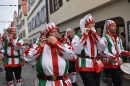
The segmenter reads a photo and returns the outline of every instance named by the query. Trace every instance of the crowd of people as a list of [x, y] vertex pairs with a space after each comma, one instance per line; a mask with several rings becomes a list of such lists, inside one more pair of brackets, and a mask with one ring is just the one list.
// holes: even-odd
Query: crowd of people
[[[75, 35], [73, 35], [73, 31], [71, 28], [67, 28], [65, 34], [59, 37], [59, 28], [52, 22], [46, 24], [40, 32], [40, 36], [35, 43], [28, 47], [28, 43], [24, 43], [24, 41], [18, 37], [17, 36], [17, 29], [14, 27], [10, 27], [8, 30], [8, 34], [4, 33], [0, 40], [0, 56], [1, 54], [0, 59], [0, 64], [2, 63], [1, 61], [3, 61], [3, 65], [5, 70], [6, 82], [7, 86], [14, 86], [14, 80], [17, 80], [16, 81], [16, 86], [21, 86], [22, 80], [21, 75], [22, 67], [25, 63], [25, 61], [29, 63], [34, 66], [34, 64], [37, 72], [36, 82], [35, 80], [34, 86], [79, 86], [76, 82], [76, 73], [77, 71], [80, 75], [83, 82], [84, 86], [100, 86], [100, 75], [102, 71], [107, 71], [109, 74], [112, 81], [113, 82], [109, 85], [112, 86], [121, 86], [122, 84], [122, 79], [120, 75], [119, 69], [121, 64], [121, 56], [130, 56], [130, 52], [124, 50], [123, 45], [122, 39], [118, 35], [116, 32], [116, 23], [112, 20], [106, 20], [104, 26], [104, 28], [103, 37], [100, 37], [95, 28], [95, 21], [91, 14], [89, 14], [82, 18], [79, 22], [79, 24], [80, 28]], [[15, 79], [14, 79], [13, 74], [15, 75]]]

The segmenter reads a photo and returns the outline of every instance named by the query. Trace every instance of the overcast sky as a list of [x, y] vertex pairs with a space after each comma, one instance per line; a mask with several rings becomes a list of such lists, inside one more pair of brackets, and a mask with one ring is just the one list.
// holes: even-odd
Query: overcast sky
[[[15, 10], [16, 12], [18, 10], [18, 6], [0, 6], [0, 21], [11, 21], [13, 20], [13, 16]], [[18, 5], [18, 0], [0, 0], [0, 5]], [[9, 27], [10, 23], [2, 23], [0, 22], [0, 33], [3, 33], [3, 28], [5, 28]]]

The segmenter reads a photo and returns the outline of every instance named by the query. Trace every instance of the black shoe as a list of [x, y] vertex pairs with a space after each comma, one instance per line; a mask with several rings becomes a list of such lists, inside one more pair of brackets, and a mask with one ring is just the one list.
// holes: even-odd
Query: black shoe
[[79, 85], [75, 82], [71, 84], [73, 85], [71, 86], [77, 86]]

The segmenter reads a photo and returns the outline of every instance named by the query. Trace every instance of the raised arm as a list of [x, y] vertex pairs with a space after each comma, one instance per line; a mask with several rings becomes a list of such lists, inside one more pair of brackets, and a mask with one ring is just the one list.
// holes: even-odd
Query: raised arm
[[72, 44], [74, 48], [74, 52], [77, 54], [80, 54], [83, 49], [83, 48], [86, 44], [86, 40], [88, 36], [86, 33], [83, 33], [82, 38], [81, 36], [81, 40], [79, 36], [75, 35], [73, 39], [72, 40]]
[[22, 39], [18, 38], [17, 37], [17, 41], [12, 39], [13, 38], [8, 39], [10, 40], [16, 50], [20, 50], [22, 48], [24, 41]]
[[24, 53], [24, 57], [25, 61], [29, 62], [30, 64], [35, 65], [37, 62], [43, 50], [43, 47], [39, 45], [34, 44], [31, 48], [27, 48]]
[[116, 59], [116, 56], [110, 53], [108, 49], [108, 44], [107, 40], [103, 37], [100, 42], [102, 46], [101, 52], [100, 50], [99, 53], [101, 56], [109, 58]]

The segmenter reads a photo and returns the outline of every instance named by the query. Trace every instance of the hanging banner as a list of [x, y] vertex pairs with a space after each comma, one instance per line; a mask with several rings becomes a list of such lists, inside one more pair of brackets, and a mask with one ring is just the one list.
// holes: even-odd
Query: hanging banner
[[18, 5], [0, 5], [1, 6], [16, 6], [25, 5], [27, 4], [22, 4]]

